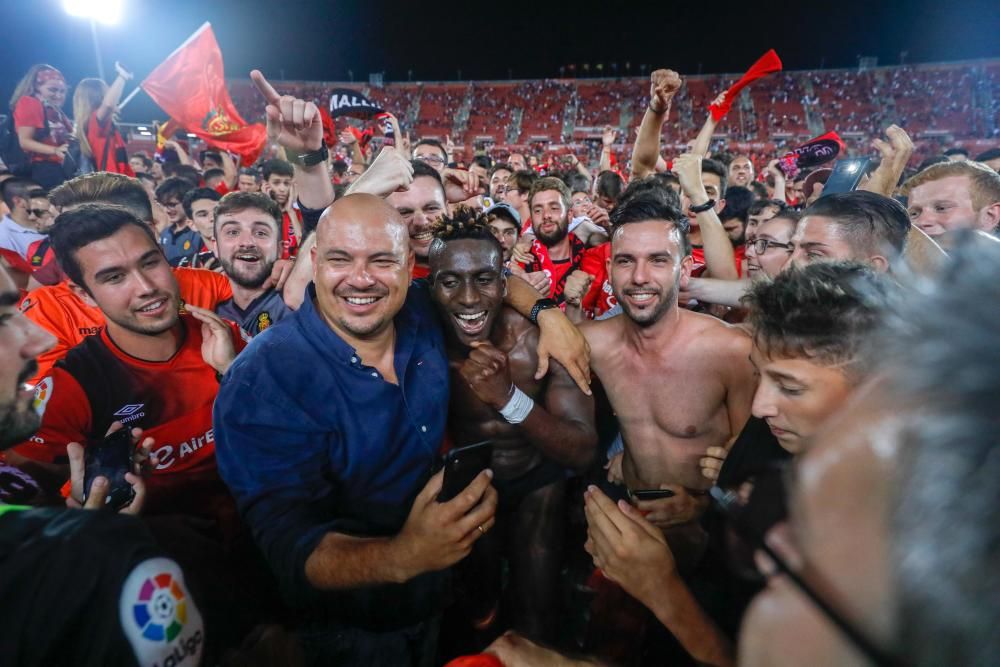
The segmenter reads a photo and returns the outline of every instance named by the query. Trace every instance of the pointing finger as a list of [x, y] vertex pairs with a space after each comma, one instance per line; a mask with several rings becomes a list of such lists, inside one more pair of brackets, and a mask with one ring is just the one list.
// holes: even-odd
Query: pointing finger
[[264, 76], [260, 70], [255, 69], [251, 71], [251, 78], [258, 89], [264, 97], [268, 104], [272, 104], [276, 105], [280, 99], [280, 96]]

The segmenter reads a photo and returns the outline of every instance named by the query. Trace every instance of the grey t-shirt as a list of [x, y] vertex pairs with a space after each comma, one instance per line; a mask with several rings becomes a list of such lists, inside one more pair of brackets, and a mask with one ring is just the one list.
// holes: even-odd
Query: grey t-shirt
[[292, 312], [284, 302], [281, 293], [272, 288], [250, 303], [245, 310], [239, 308], [231, 298], [218, 304], [215, 311], [219, 316], [237, 323], [247, 335], [254, 337]]

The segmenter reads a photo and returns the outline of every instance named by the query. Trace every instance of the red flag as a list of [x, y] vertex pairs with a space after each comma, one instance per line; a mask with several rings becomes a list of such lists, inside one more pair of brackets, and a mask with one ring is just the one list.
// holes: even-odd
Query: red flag
[[251, 164], [256, 161], [266, 141], [266, 127], [261, 124], [248, 124], [238, 113], [225, 86], [222, 55], [210, 25], [206, 23], [164, 61], [140, 85], [178, 125], [201, 138], [210, 146], [240, 154], [243, 164]]
[[739, 81], [726, 91], [723, 103], [719, 105], [712, 104], [709, 108], [715, 122], [720, 121], [729, 111], [733, 102], [742, 89], [755, 80], [774, 72], [781, 71], [783, 65], [775, 51], [771, 49], [755, 62]]

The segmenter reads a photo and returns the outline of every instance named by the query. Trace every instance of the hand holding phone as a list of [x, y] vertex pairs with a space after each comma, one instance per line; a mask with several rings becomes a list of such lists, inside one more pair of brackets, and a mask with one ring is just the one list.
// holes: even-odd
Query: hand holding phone
[[844, 193], [856, 190], [862, 179], [867, 173], [871, 160], [867, 158], [851, 158], [838, 160], [823, 187], [821, 198], [831, 194]]
[[83, 492], [83, 499], [85, 504], [96, 477], [103, 477], [107, 480], [108, 488], [104, 507], [116, 511], [130, 504], [135, 497], [135, 491], [131, 483], [125, 478], [126, 474], [132, 471], [133, 462], [132, 457], [133, 446], [131, 433], [128, 428], [122, 427], [106, 436], [103, 440], [91, 444], [85, 451], [85, 466]]

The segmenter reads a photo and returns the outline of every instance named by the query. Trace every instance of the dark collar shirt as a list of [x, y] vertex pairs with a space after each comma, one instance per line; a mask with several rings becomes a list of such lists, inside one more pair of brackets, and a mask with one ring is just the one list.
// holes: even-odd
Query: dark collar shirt
[[236, 359], [221, 384], [213, 413], [218, 467], [287, 599], [298, 607], [309, 607], [335, 624], [372, 629], [394, 629], [425, 620], [440, 610], [446, 574], [427, 573], [401, 585], [372, 586], [359, 590], [324, 592], [314, 589], [305, 577], [304, 563], [327, 532], [360, 536], [392, 536], [402, 529], [414, 499], [430, 477], [444, 436], [449, 395], [447, 362], [442, 335], [425, 283], [411, 286], [404, 306], [395, 318], [396, 338], [394, 360], [399, 385], [388, 383], [377, 370], [363, 364], [356, 352], [328, 326], [314, 305], [315, 286], [310, 285], [301, 308], [260, 334]]

